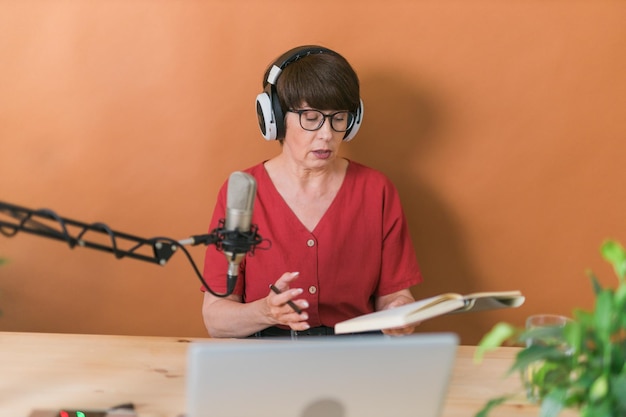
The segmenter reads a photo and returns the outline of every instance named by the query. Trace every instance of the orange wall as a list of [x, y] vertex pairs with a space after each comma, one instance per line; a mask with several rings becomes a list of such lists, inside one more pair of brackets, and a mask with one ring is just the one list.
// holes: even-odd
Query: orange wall
[[[278, 144], [263, 142], [256, 124], [253, 99], [260, 91], [262, 74], [270, 59], [296, 44], [318, 43], [340, 51], [352, 62], [361, 77], [366, 119], [357, 139], [343, 147], [346, 156], [380, 169], [392, 178], [401, 194], [426, 282], [415, 290], [416, 298], [449, 291], [523, 290], [529, 300], [518, 310], [440, 318], [424, 324], [421, 331], [449, 330], [459, 332], [464, 343], [473, 343], [500, 318], [519, 322], [534, 312], [569, 313], [574, 306], [589, 307], [593, 299], [584, 271], [591, 266], [611, 285], [611, 272], [599, 258], [598, 247], [606, 236], [626, 240], [626, 203], [623, 160], [626, 147], [626, 6], [623, 1], [351, 1], [319, 0], [315, 2], [151, 0], [74, 2], [57, 0], [0, 3], [0, 200], [33, 208], [51, 208], [62, 216], [86, 222], [104, 221], [113, 229], [145, 237], [166, 236], [178, 239], [206, 230], [217, 190], [229, 174], [278, 153]], [[0, 271], [0, 330], [196, 336], [206, 335], [201, 321], [199, 284], [185, 258], [178, 254], [164, 268], [80, 248], [22, 233], [11, 239], [0, 236], [0, 255], [11, 259]], [[196, 263], [202, 265], [203, 248], [194, 248]]]

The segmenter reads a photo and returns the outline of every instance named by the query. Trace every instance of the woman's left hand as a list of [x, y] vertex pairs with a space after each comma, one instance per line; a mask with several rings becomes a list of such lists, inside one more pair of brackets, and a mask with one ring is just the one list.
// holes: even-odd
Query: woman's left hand
[[[407, 289], [383, 296], [379, 297], [376, 302], [377, 310], [384, 310], [399, 307], [414, 302], [415, 300], [410, 291]], [[417, 325], [412, 325], [396, 328], [382, 330], [385, 335], [394, 335], [396, 336], [409, 334], [413, 333]]]

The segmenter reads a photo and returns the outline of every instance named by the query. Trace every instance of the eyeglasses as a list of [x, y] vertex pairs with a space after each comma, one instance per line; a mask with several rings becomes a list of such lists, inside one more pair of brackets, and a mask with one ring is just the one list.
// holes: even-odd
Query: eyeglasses
[[323, 125], [326, 119], [329, 118], [331, 127], [335, 132], [345, 132], [353, 126], [355, 119], [355, 114], [348, 111], [340, 111], [330, 114], [324, 114], [322, 111], [311, 109], [294, 110], [290, 109], [289, 112], [296, 113], [298, 114], [301, 127], [305, 130], [310, 131], [315, 131], [320, 129]]

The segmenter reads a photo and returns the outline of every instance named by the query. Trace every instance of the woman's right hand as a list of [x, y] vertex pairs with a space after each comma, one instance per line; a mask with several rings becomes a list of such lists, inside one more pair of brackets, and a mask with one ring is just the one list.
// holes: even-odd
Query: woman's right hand
[[[306, 300], [295, 298], [303, 293], [303, 288], [290, 288], [291, 283], [298, 277], [299, 272], [286, 272], [275, 282], [274, 286], [281, 292], [277, 295], [274, 291], [270, 290], [266, 299], [269, 315], [273, 321], [277, 324], [289, 326], [292, 330], [301, 331], [306, 330], [310, 327], [308, 323], [308, 314], [304, 310], [310, 306]], [[291, 300], [302, 312], [297, 312], [288, 304]]]

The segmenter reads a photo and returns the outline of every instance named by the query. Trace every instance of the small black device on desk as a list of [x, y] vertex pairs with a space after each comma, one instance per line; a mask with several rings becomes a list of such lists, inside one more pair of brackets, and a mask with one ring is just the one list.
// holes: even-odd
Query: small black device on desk
[[128, 404], [124, 404], [107, 409], [71, 409], [67, 408], [59, 410], [34, 410], [28, 417], [136, 417], [137, 415], [134, 408], [134, 404]]

